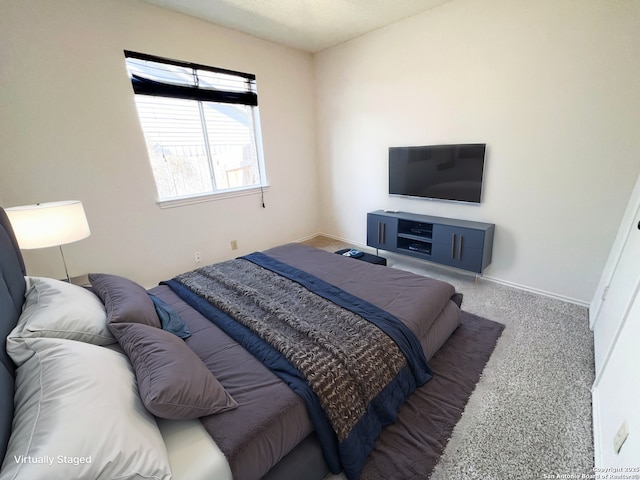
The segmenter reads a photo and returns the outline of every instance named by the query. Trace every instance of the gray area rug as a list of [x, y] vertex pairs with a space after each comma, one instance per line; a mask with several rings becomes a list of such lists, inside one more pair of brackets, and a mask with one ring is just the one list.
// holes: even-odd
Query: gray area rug
[[460, 324], [448, 340], [429, 362], [433, 372], [433, 379], [415, 391], [401, 408], [395, 422], [385, 427], [376, 442], [362, 472], [360, 480], [395, 480], [400, 478], [408, 480], [421, 480], [427, 478], [437, 463], [456, 424], [460, 419], [466, 404], [503, 330], [503, 325], [463, 311]]
[[[455, 427], [444, 452], [428, 478], [435, 480], [466, 479], [541, 479], [568, 475], [576, 478], [593, 473], [593, 450], [591, 396], [590, 389], [594, 379], [593, 337], [588, 327], [588, 311], [586, 307], [506, 286], [422, 262], [416, 262], [384, 252], [390, 266], [448, 281], [464, 294], [463, 310], [500, 322], [506, 326], [459, 421]], [[349, 245], [324, 237], [318, 237], [306, 243], [332, 251]], [[344, 478], [340, 475], [330, 475], [324, 480], [336, 480]]]

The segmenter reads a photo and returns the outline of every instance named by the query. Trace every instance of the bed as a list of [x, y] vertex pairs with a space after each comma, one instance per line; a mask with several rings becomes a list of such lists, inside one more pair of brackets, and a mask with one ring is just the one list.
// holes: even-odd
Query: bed
[[[107, 274], [90, 275], [92, 290], [28, 275], [4, 211], [0, 210], [0, 330], [7, 343], [0, 351], [0, 452], [4, 458], [0, 478], [153, 478], [318, 479], [346, 468], [347, 478], [357, 478], [363, 461], [383, 425], [392, 422], [403, 400], [431, 377], [428, 361], [459, 325], [461, 296], [449, 284], [410, 273], [373, 265], [295, 243], [210, 266], [172, 278], [147, 292], [130, 280]], [[330, 347], [337, 350], [351, 348], [362, 356], [352, 366], [339, 368], [314, 353], [313, 342], [299, 351], [291, 350], [301, 337], [326, 335], [307, 326], [324, 318], [346, 321], [329, 329], [348, 331], [347, 339], [377, 338], [375, 342], [346, 340]], [[339, 408], [353, 387], [340, 376], [343, 369], [365, 379], [365, 386], [355, 387], [366, 407], [345, 421]], [[365, 365], [378, 355], [383, 363], [397, 364], [384, 382], [371, 373], [381, 367]], [[53, 291], [63, 304], [48, 305]], [[61, 315], [66, 325], [51, 319]], [[228, 323], [234, 313], [241, 321]], [[359, 403], [344, 407], [351, 412]], [[271, 326], [284, 318], [282, 327]], [[301, 382], [298, 372], [308, 373]], [[265, 344], [273, 336], [275, 345]]]

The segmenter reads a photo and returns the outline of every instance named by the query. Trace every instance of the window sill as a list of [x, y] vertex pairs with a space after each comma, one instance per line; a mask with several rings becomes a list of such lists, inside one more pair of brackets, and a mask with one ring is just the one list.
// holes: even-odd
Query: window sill
[[261, 187], [259, 186], [234, 190], [229, 190], [221, 192], [188, 196], [164, 200], [159, 200], [156, 202], [160, 208], [164, 209], [200, 203], [220, 200], [250, 195], [260, 195], [269, 191], [270, 186], [266, 185]]

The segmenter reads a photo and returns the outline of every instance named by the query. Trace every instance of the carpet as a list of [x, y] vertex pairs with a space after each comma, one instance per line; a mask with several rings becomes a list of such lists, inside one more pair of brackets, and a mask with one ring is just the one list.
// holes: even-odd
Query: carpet
[[435, 375], [432, 380], [418, 389], [401, 408], [396, 422], [386, 427], [378, 439], [361, 475], [361, 480], [407, 480], [428, 478], [443, 452], [455, 425], [459, 420], [505, 325], [463, 311], [460, 325], [444, 345], [429, 362]]
[[[501, 480], [508, 478], [523, 480], [539, 480], [544, 476], [587, 476], [593, 473], [593, 453], [591, 389], [594, 380], [593, 335], [589, 328], [588, 311], [586, 306], [492, 281], [486, 277], [478, 279], [463, 272], [448, 269], [400, 255], [383, 252], [389, 266], [443, 280], [455, 286], [456, 291], [464, 294], [463, 310], [503, 323], [505, 328], [440, 458], [428, 479], [433, 480]], [[319, 236], [304, 243], [331, 251], [349, 247], [369, 251], [365, 246]], [[343, 475], [327, 475], [324, 480], [344, 480]]]

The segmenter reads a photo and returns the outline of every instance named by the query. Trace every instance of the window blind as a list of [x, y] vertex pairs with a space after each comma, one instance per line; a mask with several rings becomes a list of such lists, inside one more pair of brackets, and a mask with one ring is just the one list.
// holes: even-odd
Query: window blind
[[182, 62], [130, 51], [125, 51], [127, 66], [135, 93], [142, 95], [148, 95], [184, 99], [258, 106], [255, 75], [196, 64], [188, 62]]

